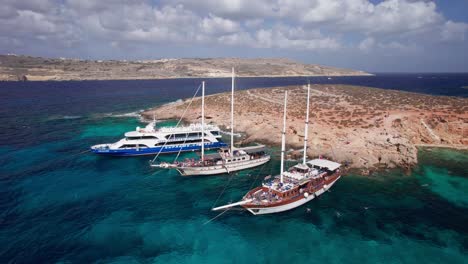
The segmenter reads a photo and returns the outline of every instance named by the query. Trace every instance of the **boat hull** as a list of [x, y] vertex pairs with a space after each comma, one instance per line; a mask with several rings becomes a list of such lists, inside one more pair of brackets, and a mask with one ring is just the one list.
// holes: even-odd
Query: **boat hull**
[[[201, 150], [201, 143], [197, 144], [175, 145], [170, 145], [158, 147], [148, 148], [132, 149], [134, 148], [128, 149], [120, 149], [98, 148], [91, 148], [91, 152], [99, 155], [108, 156], [139, 156], [148, 155], [165, 154], [181, 152], [197, 151]], [[211, 142], [209, 143], [205, 143], [205, 149], [216, 149], [227, 146], [227, 144], [223, 142]]]
[[225, 165], [219, 165], [200, 167], [178, 167], [177, 169], [182, 176], [192, 176], [211, 175], [215, 175], [219, 174], [230, 173], [236, 171], [247, 169], [255, 167], [262, 165], [266, 163], [270, 160], [270, 156], [266, 156], [258, 159], [238, 162]]
[[325, 185], [314, 193], [309, 194], [308, 197], [303, 197], [300, 199], [293, 202], [276, 206], [264, 206], [258, 205], [260, 206], [250, 205], [241, 205], [247, 210], [254, 215], [258, 215], [267, 214], [277, 213], [287, 211], [298, 207], [312, 200], [316, 197], [322, 194], [326, 191], [331, 188], [334, 183], [342, 176], [338, 176], [337, 178]]

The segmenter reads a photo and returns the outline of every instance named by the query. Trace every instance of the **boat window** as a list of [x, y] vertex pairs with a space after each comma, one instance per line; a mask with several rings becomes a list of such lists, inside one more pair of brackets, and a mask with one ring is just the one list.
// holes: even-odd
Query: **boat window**
[[120, 148], [136, 148], [136, 145], [134, 144], [126, 144], [119, 147]]
[[217, 136], [219, 135], [219, 131], [211, 131], [212, 135]]
[[156, 137], [154, 136], [137, 136], [133, 137], [126, 137], [127, 140], [131, 140], [146, 139], [156, 139]]
[[169, 139], [184, 139], [188, 136], [187, 135], [186, 133], [182, 133], [180, 134], [174, 134], [168, 135], [164, 138]]
[[138, 148], [148, 148], [148, 146], [144, 144], [125, 144], [119, 147], [120, 149], [127, 148], [137, 148], [138, 145]]

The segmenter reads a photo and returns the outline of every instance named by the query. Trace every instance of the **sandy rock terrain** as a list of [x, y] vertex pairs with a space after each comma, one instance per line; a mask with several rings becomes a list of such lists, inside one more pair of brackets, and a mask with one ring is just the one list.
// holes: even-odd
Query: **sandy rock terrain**
[[[399, 167], [410, 167], [417, 163], [417, 146], [432, 146], [468, 149], [468, 99], [455, 97], [433, 96], [390, 90], [342, 85], [312, 85], [308, 153], [309, 157], [324, 155], [349, 164], [354, 168]], [[246, 135], [241, 143], [258, 142], [279, 146], [281, 140], [280, 133], [282, 126], [282, 107], [284, 91], [288, 89], [287, 138], [287, 148], [300, 149], [303, 145], [306, 102], [306, 86], [289, 86], [291, 87], [254, 89], [235, 92], [235, 130]], [[207, 122], [212, 122], [228, 129], [230, 120], [230, 93], [222, 93], [205, 97]], [[175, 103], [170, 103], [143, 113], [144, 117], [151, 118], [154, 112], [159, 119], [179, 118], [188, 104], [188, 100], [180, 100]], [[196, 98], [184, 118], [187, 122], [199, 122], [201, 102], [200, 98]]]
[[236, 67], [238, 76], [242, 77], [253, 76], [275, 77], [286, 76], [337, 76], [370, 75], [364, 72], [318, 65], [300, 63], [287, 59], [272, 59], [206, 58], [168, 59], [131, 61], [120, 61], [112, 60], [108, 61], [94, 60], [62, 59], [55, 59], [25, 56], [5, 55], [0, 55], [0, 80], [7, 80], [11, 81], [24, 80], [44, 81], [49, 80], [112, 80], [135, 79], [158, 79], [181, 78], [216, 77], [230, 77], [232, 67]]

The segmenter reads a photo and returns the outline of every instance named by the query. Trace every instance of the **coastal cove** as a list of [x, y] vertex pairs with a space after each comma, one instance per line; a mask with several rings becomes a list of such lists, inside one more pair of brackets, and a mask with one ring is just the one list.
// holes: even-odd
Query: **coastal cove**
[[[354, 168], [369, 170], [394, 167], [409, 168], [417, 164], [417, 146], [433, 146], [463, 149], [468, 149], [468, 128], [468, 99], [456, 97], [432, 96], [406, 92], [348, 85], [324, 84], [311, 86], [311, 117], [307, 155], [312, 159], [323, 155]], [[305, 136], [303, 130], [306, 105], [306, 87], [301, 85], [283, 87], [252, 89], [236, 92], [234, 102], [236, 110], [234, 114], [237, 118], [235, 125], [238, 132], [243, 132], [247, 135], [242, 140], [242, 144], [259, 142], [278, 147], [281, 142], [277, 135], [281, 134], [279, 125], [282, 117], [279, 113], [283, 104], [280, 99], [285, 90], [289, 92], [290, 109], [288, 114], [287, 144], [295, 156], [300, 156]], [[200, 115], [198, 110], [202, 100], [198, 97], [193, 100], [189, 99], [169, 103], [141, 113], [147, 119], [156, 116], [163, 119], [178, 119], [182, 117], [189, 123], [198, 122]], [[229, 128], [230, 102], [230, 92], [207, 96], [205, 110], [210, 122]]]
[[[193, 178], [180, 177], [176, 172], [151, 169], [148, 164], [149, 157], [121, 158], [99, 157], [86, 152], [91, 145], [120, 139], [123, 133], [145, 125], [141, 117], [143, 110], [191, 97], [199, 84], [199, 79], [164, 80], [49, 82], [0, 82], [0, 244], [0, 263], [27, 263], [36, 262], [89, 263], [93, 262], [116, 263], [281, 263], [285, 262], [314, 263], [466, 263], [468, 256], [468, 169], [468, 151], [429, 147], [416, 147], [417, 162], [409, 174], [399, 168], [386, 168], [367, 176], [352, 173], [343, 177], [330, 192], [300, 208], [281, 214], [256, 217], [242, 211], [229, 211], [210, 223], [204, 224], [218, 214], [209, 210], [214, 206], [237, 200], [267, 175], [277, 173], [279, 169], [278, 148], [272, 147], [273, 160], [262, 167], [229, 175]], [[327, 78], [317, 77], [308, 78], [312, 84], [366, 86], [443, 96], [453, 96], [452, 100], [467, 99], [468, 91], [460, 87], [468, 85], [468, 74], [379, 74], [375, 76]], [[267, 87], [301, 86], [307, 82], [307, 78], [238, 78], [236, 90]], [[207, 79], [207, 95], [229, 91], [230, 78]], [[303, 120], [297, 112], [298, 133], [302, 130]], [[158, 122], [159, 126], [175, 125], [173, 120]], [[161, 160], [172, 161], [176, 155], [166, 155]], [[182, 158], [193, 157], [194, 153], [185, 153]]]

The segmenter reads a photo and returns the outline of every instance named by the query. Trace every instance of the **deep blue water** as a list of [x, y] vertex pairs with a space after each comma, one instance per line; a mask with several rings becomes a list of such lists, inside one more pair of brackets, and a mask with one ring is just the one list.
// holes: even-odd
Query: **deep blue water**
[[[278, 157], [264, 167], [235, 174], [210, 177], [184, 178], [173, 172], [153, 170], [146, 165], [149, 157], [131, 158], [103, 158], [84, 152], [90, 145], [119, 139], [123, 133], [141, 124], [136, 113], [141, 109], [191, 96], [199, 83], [200, 79], [180, 79], [176, 80], [0, 83], [0, 263], [88, 263], [92, 262], [109, 263], [280, 263], [284, 262], [317, 263], [468, 263], [468, 153], [447, 150], [421, 150], [419, 166], [409, 175], [397, 170], [386, 171], [372, 177], [349, 175], [340, 180], [331, 191], [303, 207], [281, 214], [255, 217], [241, 211], [230, 211], [204, 226], [206, 221], [217, 215], [209, 211], [216, 201], [218, 205], [237, 200], [264, 176], [278, 170]], [[312, 83], [342, 83], [441, 95], [468, 97], [468, 74], [380, 74], [372, 77], [309, 78]], [[306, 83], [307, 78], [238, 78], [237, 83], [239, 89]], [[227, 91], [230, 87], [230, 79], [208, 79], [207, 94]], [[217, 198], [230, 178], [230, 183], [222, 196]]]

